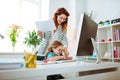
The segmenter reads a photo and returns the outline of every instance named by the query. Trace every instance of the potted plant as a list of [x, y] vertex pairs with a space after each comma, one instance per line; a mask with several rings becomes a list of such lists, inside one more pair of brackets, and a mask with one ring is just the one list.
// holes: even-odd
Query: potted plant
[[21, 26], [15, 24], [11, 24], [13, 25], [10, 25], [9, 30], [9, 34], [8, 32], [10, 40], [12, 44], [13, 49], [13, 51], [17, 42], [17, 38], [18, 38], [21, 27]]
[[35, 50], [37, 46], [41, 44], [39, 43], [43, 40], [40, 38], [39, 37], [35, 31], [34, 29], [33, 31], [29, 31], [28, 30], [27, 35], [24, 39], [24, 43], [29, 47], [33, 49], [34, 48]]
[[[24, 38], [24, 42], [28, 47], [32, 48], [32, 52], [32, 54], [28, 54], [27, 51], [24, 50], [25, 54], [26, 52], [25, 57], [25, 64], [26, 68], [36, 68], [36, 60], [37, 58], [35, 53], [33, 53], [35, 51], [37, 50], [35, 50], [38, 44], [39, 46], [42, 39], [38, 37], [37, 32], [36, 34], [35, 30], [32, 31], [28, 31], [27, 34], [28, 35]], [[34, 50], [34, 51], [33, 51], [33, 50]]]

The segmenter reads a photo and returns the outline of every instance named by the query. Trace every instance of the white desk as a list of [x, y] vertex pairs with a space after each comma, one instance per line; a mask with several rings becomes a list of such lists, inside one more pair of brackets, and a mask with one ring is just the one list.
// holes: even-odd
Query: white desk
[[26, 69], [24, 68], [20, 69], [4, 70], [0, 70], [0, 80], [35, 80], [39, 79], [37, 80], [42, 80], [42, 76], [43, 78], [43, 80], [45, 80], [47, 75], [57, 74], [66, 73], [77, 72], [81, 72], [91, 70], [105, 69], [110, 68], [115, 68], [119, 67], [119, 64], [115, 63], [117, 64], [109, 62], [98, 63], [100, 64], [92, 63], [83, 63], [73, 62], [70, 62], [66, 63], [57, 64], [41, 65], [37, 65], [37, 68], [33, 69], [35, 68], [31, 69]]

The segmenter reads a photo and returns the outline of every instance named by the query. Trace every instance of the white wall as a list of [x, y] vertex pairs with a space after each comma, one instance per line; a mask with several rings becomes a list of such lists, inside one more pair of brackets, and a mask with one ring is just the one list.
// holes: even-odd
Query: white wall
[[120, 0], [87, 0], [87, 5], [86, 3], [87, 7], [86, 5], [87, 12], [91, 12], [89, 11], [93, 10], [93, 19], [97, 22], [102, 21], [109, 20], [117, 18], [120, 18]]
[[67, 8], [68, 5], [67, 4], [68, 1], [66, 0], [50, 0], [50, 9], [49, 7], [50, 16], [49, 14], [50, 18], [53, 18], [54, 13], [59, 7], [63, 7]]
[[86, 0], [76, 0], [76, 31], [78, 28], [78, 26], [80, 19], [81, 14], [85, 12], [86, 10]]
[[120, 7], [119, 3], [120, 5], [120, 0], [51, 0], [50, 3], [50, 17], [53, 17], [53, 14], [58, 7], [63, 7], [67, 8], [71, 15], [70, 16], [69, 25], [76, 28], [77, 29], [79, 21], [80, 15], [80, 14], [84, 12], [91, 13], [89, 12], [93, 11], [93, 15], [92, 17], [96, 22], [108, 20], [108, 19], [111, 20], [116, 18], [120, 18], [120, 8], [118, 7]]

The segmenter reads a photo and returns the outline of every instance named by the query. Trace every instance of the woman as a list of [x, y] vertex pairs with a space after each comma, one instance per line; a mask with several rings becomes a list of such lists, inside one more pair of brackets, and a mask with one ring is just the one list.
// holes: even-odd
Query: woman
[[39, 48], [39, 52], [37, 53], [45, 53], [48, 47], [49, 44], [50, 46], [52, 42], [56, 40], [62, 42], [62, 43], [64, 46], [64, 52], [66, 53], [66, 57], [67, 57], [69, 53], [68, 53], [67, 49], [68, 45], [67, 34], [68, 18], [70, 15], [68, 11], [64, 8], [62, 7], [63, 8], [58, 8], [54, 15], [53, 20], [55, 24], [56, 28], [54, 31], [48, 32], [42, 33], [44, 32], [38, 31], [38, 34], [39, 36], [44, 38], [44, 39], [40, 46], [42, 47]]

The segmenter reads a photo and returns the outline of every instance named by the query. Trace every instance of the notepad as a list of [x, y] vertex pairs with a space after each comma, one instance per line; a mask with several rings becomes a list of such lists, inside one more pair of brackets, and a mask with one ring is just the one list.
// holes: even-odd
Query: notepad
[[54, 64], [58, 64], [58, 62], [56, 61], [47, 61], [47, 63], [45, 63], [42, 61], [37, 61], [37, 65], [45, 65]]
[[42, 61], [38, 61], [36, 62], [38, 66], [39, 65], [44, 65], [55, 64], [59, 64], [72, 62], [76, 62], [76, 60], [61, 60], [59, 61], [47, 61], [47, 63], [45, 63]]
[[51, 31], [55, 30], [55, 25], [53, 21], [54, 20], [47, 20], [45, 21], [36, 21], [36, 26], [37, 30], [39, 30], [43, 32]]

